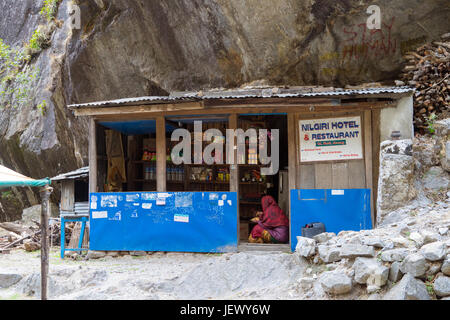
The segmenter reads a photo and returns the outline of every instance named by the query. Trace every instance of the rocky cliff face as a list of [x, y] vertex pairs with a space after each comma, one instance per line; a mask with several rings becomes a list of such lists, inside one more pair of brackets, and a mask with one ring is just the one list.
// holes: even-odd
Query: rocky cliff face
[[[65, 104], [143, 95], [162, 95], [174, 90], [193, 90], [216, 87], [234, 87], [261, 79], [273, 85], [332, 85], [339, 86], [376, 81], [388, 81], [398, 78], [401, 67], [403, 53], [448, 31], [450, 5], [447, 0], [358, 1], [354, 0], [247, 0], [163, 0], [159, 1], [127, 0], [75, 0], [81, 11], [81, 29], [72, 29], [69, 23], [68, 0], [61, 0], [57, 17], [61, 22], [53, 33], [50, 47], [41, 52], [32, 62], [42, 71], [34, 87], [33, 102], [23, 107], [0, 109], [0, 162], [25, 174], [35, 177], [51, 176], [87, 164], [86, 120], [74, 118], [66, 109]], [[16, 1], [0, 0], [0, 38], [10, 45], [20, 46], [30, 38], [37, 25], [46, 22], [38, 13], [44, 2], [30, 0]], [[380, 30], [367, 30], [367, 6], [375, 4], [381, 8], [382, 25]], [[36, 197], [30, 190], [15, 191], [18, 200], [17, 209], [37, 202]], [[45, 115], [40, 114], [36, 106], [44, 98], [48, 103]], [[10, 219], [14, 214], [5, 217], [5, 210], [0, 207], [0, 219]], [[7, 202], [0, 200], [5, 208]]]

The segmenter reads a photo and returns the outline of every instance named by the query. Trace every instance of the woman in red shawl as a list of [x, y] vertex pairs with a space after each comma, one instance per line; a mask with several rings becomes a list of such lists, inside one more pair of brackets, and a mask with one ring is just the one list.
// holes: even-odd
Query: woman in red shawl
[[261, 200], [263, 212], [258, 212], [256, 217], [250, 221], [258, 223], [253, 228], [249, 238], [249, 243], [287, 243], [289, 236], [289, 224], [288, 219], [282, 210], [278, 205], [272, 196], [263, 196]]

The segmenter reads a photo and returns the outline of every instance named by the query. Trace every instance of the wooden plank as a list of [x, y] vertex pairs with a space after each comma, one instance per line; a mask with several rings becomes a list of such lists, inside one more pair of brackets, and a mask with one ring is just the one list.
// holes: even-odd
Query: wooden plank
[[256, 104], [220, 106], [216, 106], [205, 108], [202, 103], [149, 105], [135, 106], [97, 107], [86, 107], [74, 109], [75, 116], [116, 116], [111, 119], [123, 120], [127, 120], [144, 119], [141, 117], [149, 117], [154, 118], [159, 115], [191, 115], [214, 114], [249, 113], [279, 113], [300, 112], [308, 114], [326, 112], [355, 111], [360, 111], [366, 109], [388, 108], [393, 106], [393, 103], [382, 102], [364, 103], [358, 102], [341, 105], [325, 104], [322, 105], [314, 104], [314, 106], [309, 103], [305, 104], [283, 104], [275, 102], [266, 105]]
[[299, 116], [300, 115], [296, 114], [294, 119], [295, 119], [294, 123], [295, 129], [294, 128], [295, 135], [294, 133], [295, 147], [295, 158], [294, 156], [295, 162], [295, 171], [296, 169], [295, 183], [297, 188], [301, 188], [301, 177], [303, 173], [302, 172], [300, 165], [300, 155], [301, 141], [299, 135]]
[[96, 127], [97, 125], [94, 119], [91, 117], [89, 120], [89, 193], [97, 192], [97, 150]]
[[66, 211], [73, 211], [74, 209], [74, 205], [75, 187], [74, 180], [66, 180], [61, 182], [61, 210]]
[[314, 189], [315, 187], [315, 165], [313, 164], [310, 164], [306, 165], [301, 165], [299, 166], [300, 176], [300, 182], [299, 189]]
[[365, 161], [363, 160], [360, 160], [356, 161], [349, 161], [348, 166], [349, 184], [349, 188], [352, 189], [366, 188], [365, 169]]
[[160, 116], [156, 118], [156, 170], [157, 188], [157, 192], [165, 192], [167, 188], [166, 173], [166, 164], [167, 160], [166, 149], [166, 135], [165, 118]]
[[375, 223], [374, 227], [376, 227], [377, 215], [377, 209], [378, 187], [379, 171], [380, 161], [379, 156], [380, 158], [380, 118], [381, 110], [373, 110], [372, 113], [372, 157], [373, 161], [372, 166], [373, 190], [373, 204], [374, 219]]
[[349, 187], [349, 178], [348, 163], [343, 162], [345, 163], [333, 163], [332, 166], [332, 188], [335, 189], [348, 189]]
[[375, 226], [374, 213], [373, 181], [372, 160], [372, 129], [371, 125], [372, 119], [370, 110], [364, 112], [363, 120], [364, 126], [363, 131], [364, 129], [364, 147], [365, 165], [366, 187], [371, 190], [371, 210], [372, 226]]
[[297, 127], [295, 123], [295, 114], [287, 114], [287, 122], [288, 126], [287, 130], [288, 140], [288, 179], [289, 191], [296, 188], [296, 177], [297, 173], [296, 166], [296, 153], [297, 149], [296, 142], [296, 129]]
[[315, 165], [315, 189], [331, 189], [332, 187], [332, 164], [325, 164], [319, 163]]

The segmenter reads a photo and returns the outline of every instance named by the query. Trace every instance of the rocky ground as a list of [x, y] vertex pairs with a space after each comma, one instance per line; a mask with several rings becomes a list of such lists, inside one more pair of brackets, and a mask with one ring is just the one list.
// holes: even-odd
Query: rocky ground
[[[100, 258], [90, 253], [91, 259], [81, 258], [60, 260], [58, 249], [52, 249], [50, 257], [50, 272], [49, 295], [51, 299], [298, 299], [449, 299], [450, 293], [450, 199], [434, 204], [419, 202], [413, 203], [402, 221], [390, 223], [377, 229], [358, 232], [346, 231], [336, 235], [327, 232], [312, 239], [301, 237], [295, 254], [258, 252], [219, 254], [161, 253], [127, 255], [121, 256], [114, 252]], [[39, 252], [27, 253], [22, 250], [14, 250], [11, 254], [0, 256], [0, 299], [39, 299], [39, 277], [40, 263]]]

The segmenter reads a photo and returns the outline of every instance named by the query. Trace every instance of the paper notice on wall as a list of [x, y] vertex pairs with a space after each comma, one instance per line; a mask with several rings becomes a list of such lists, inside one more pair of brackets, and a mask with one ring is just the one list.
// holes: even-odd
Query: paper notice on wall
[[166, 198], [159, 198], [159, 196], [156, 200], [156, 204], [157, 206], [161, 206], [166, 204]]
[[108, 212], [106, 211], [93, 211], [92, 214], [92, 219], [100, 219], [107, 218], [108, 216]]
[[96, 210], [97, 208], [97, 202], [92, 202], [91, 200], [90, 209]]
[[224, 200], [218, 200], [218, 206], [224, 206]]
[[142, 203], [142, 208], [145, 209], [151, 209], [152, 207], [152, 203]]
[[345, 191], [343, 190], [332, 190], [331, 193], [333, 195], [344, 195], [345, 193]]
[[174, 221], [177, 222], [181, 222], [188, 223], [189, 221], [189, 215], [185, 214], [175, 214], [174, 217]]
[[328, 161], [339, 160], [363, 159], [361, 117], [357, 116], [355, 117], [335, 118], [303, 120], [299, 121], [300, 139], [300, 162]]

